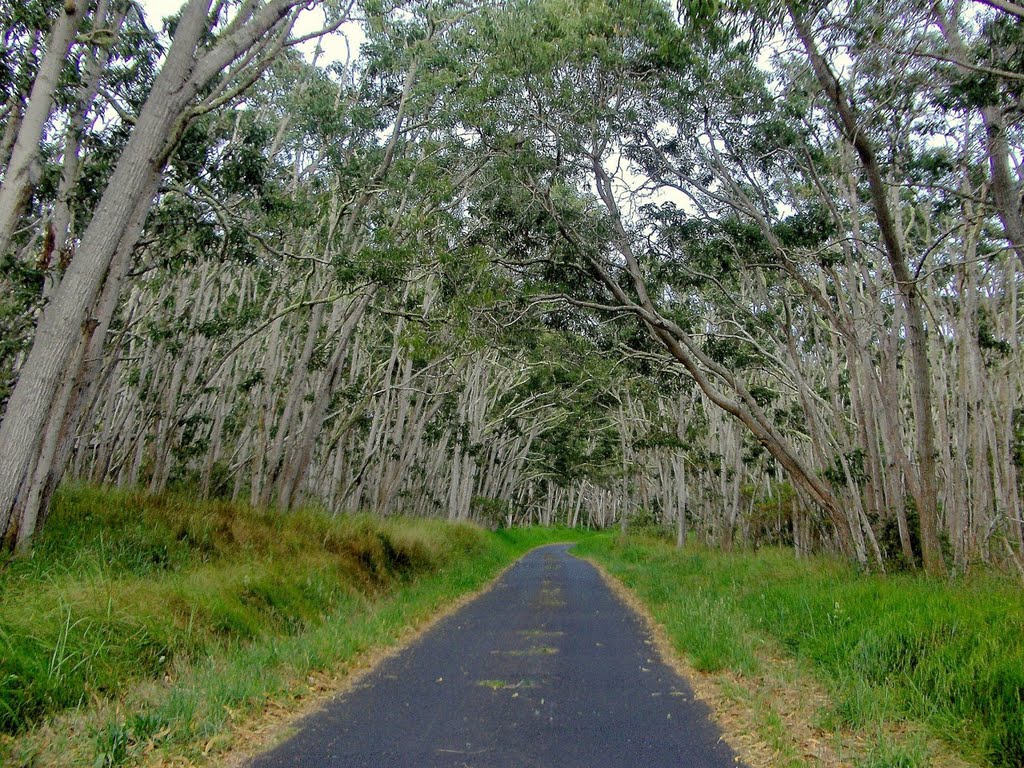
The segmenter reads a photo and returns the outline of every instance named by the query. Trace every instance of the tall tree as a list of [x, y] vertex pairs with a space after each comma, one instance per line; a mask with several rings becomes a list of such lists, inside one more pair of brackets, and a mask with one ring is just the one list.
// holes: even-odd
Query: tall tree
[[211, 17], [209, 0], [189, 0], [181, 12], [167, 56], [133, 125], [131, 133], [64, 278], [39, 318], [33, 342], [12, 392], [0, 428], [0, 537], [7, 540], [15, 530], [21, 543], [30, 540], [38, 514], [38, 500], [49, 469], [78, 368], [99, 321], [91, 317], [105, 284], [116, 296], [169, 157], [193, 118], [229, 100], [249, 86], [288, 42], [299, 4], [293, 0], [278, 0], [244, 6], [231, 18], [223, 18], [229, 9], [221, 5]]

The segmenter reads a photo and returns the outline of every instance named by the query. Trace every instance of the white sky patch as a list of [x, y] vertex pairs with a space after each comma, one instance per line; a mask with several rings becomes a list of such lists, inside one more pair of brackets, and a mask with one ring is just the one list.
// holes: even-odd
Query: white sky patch
[[183, 0], [139, 0], [139, 5], [144, 9], [149, 25], [155, 29], [160, 29], [164, 18], [171, 16], [178, 12], [184, 4]]
[[[354, 21], [349, 21], [342, 25], [338, 30], [300, 44], [298, 48], [308, 61], [322, 67], [337, 63], [345, 65], [351, 64], [358, 56], [361, 47], [366, 38], [359, 23]], [[314, 8], [305, 11], [299, 16], [292, 34], [299, 37], [315, 33], [326, 26], [323, 13]]]
[[[622, 156], [618, 149], [614, 149], [603, 164], [612, 179], [617, 201], [626, 220], [633, 220], [638, 215], [642, 206], [651, 204], [660, 206], [669, 203], [690, 214], [697, 213], [691, 200], [679, 190], [653, 182], [642, 170]], [[595, 183], [591, 180], [589, 184], [591, 193], [597, 195]]]
[[[335, 63], [349, 63], [357, 57], [361, 46], [366, 38], [359, 23], [354, 21], [344, 24], [338, 31], [302, 43], [298, 47], [308, 61], [313, 62], [320, 66], [325, 66]], [[163, 19], [177, 13], [184, 6], [185, 0], [137, 0], [145, 13], [147, 22], [152, 29], [159, 32], [162, 28]], [[323, 11], [315, 8], [302, 12], [292, 34], [299, 37], [314, 33], [325, 26]]]

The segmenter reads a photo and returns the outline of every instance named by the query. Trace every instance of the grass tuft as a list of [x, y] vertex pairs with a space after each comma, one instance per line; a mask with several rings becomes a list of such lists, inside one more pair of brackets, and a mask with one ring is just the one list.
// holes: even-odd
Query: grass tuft
[[[696, 550], [682, 551], [657, 540], [634, 538], [621, 543], [610, 537], [595, 537], [577, 547], [582, 554], [593, 556], [638, 594], [664, 626], [675, 645], [702, 671], [733, 670], [749, 676], [758, 673], [758, 650], [768, 644], [811, 666], [832, 691], [834, 708], [830, 716], [836, 726], [869, 731], [881, 723], [919, 722], [962, 753], [1001, 767], [1024, 765], [1024, 606], [1019, 585], [987, 575], [948, 583], [911, 575], [865, 576], [839, 561], [824, 558], [796, 560], [789, 551], [773, 550], [733, 554]], [[916, 766], [926, 764], [915, 750], [904, 752], [880, 746], [866, 765]]]

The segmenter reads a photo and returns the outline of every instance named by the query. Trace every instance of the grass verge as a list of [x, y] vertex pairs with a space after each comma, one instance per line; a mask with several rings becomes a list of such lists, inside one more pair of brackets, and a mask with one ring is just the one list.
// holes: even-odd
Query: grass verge
[[10, 561], [0, 571], [0, 766], [106, 766], [201, 763], [231, 747], [241, 727], [271, 708], [288, 708], [322, 684], [324, 675], [344, 670], [373, 649], [393, 643], [410, 627], [422, 624], [444, 606], [486, 584], [501, 569], [533, 546], [572, 535], [565, 532], [532, 530], [491, 533], [471, 526], [401, 518], [331, 517], [309, 510], [280, 515], [224, 502], [199, 503], [185, 497], [73, 487], [62, 491], [32, 558]]
[[[978, 764], [1005, 767], [1024, 765], [1024, 603], [1019, 585], [989, 577], [944, 583], [913, 576], [863, 576], [839, 561], [823, 559], [797, 560], [784, 551], [731, 554], [689, 549], [682, 551], [655, 539], [631, 538], [624, 543], [610, 536], [587, 539], [574, 552], [594, 559], [633, 591], [662, 627], [675, 650], [714, 683], [715, 695], [746, 707], [746, 720], [770, 748], [774, 765], [837, 764], [875, 768]], [[799, 738], [798, 721], [814, 725]]]

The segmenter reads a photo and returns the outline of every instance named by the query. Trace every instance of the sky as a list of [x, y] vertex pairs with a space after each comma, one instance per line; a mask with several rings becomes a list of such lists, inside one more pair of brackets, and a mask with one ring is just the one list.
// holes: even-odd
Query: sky
[[[339, 61], [345, 61], [357, 54], [359, 47], [365, 38], [358, 24], [351, 23], [346, 25], [337, 33], [324, 38], [323, 51], [318, 60], [319, 65], [325, 65]], [[175, 14], [184, 5], [184, 0], [138, 0], [145, 12], [150, 26], [156, 30], [160, 30], [162, 18]], [[317, 15], [315, 11], [305, 11], [295, 27], [298, 34], [307, 34], [317, 29]], [[311, 61], [317, 44], [315, 41], [310, 41], [299, 48]]]
[[154, 27], [159, 27], [159, 20], [176, 12], [183, 4], [182, 0], [140, 0], [139, 4], [143, 7], [150, 23]]

